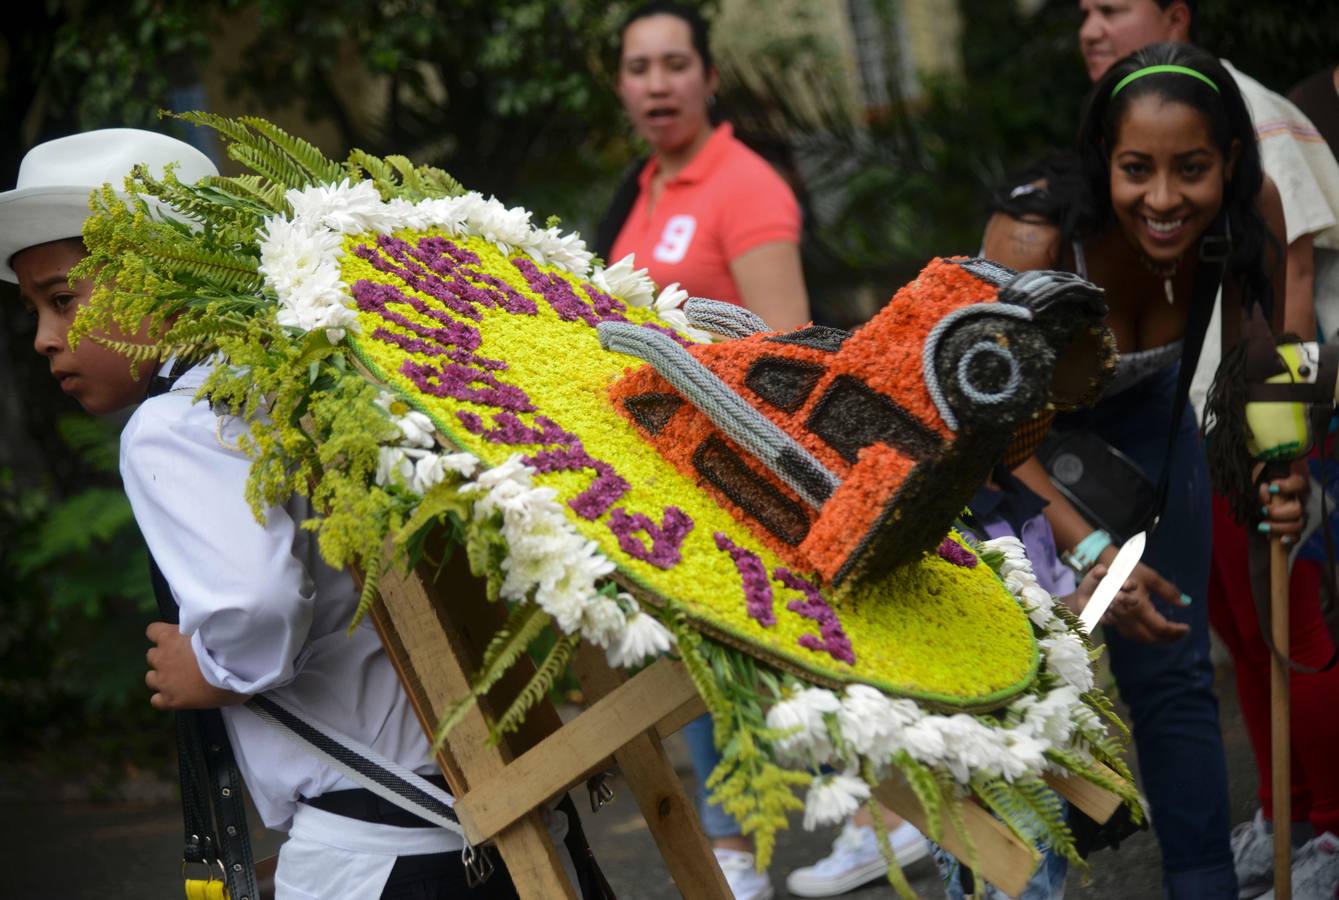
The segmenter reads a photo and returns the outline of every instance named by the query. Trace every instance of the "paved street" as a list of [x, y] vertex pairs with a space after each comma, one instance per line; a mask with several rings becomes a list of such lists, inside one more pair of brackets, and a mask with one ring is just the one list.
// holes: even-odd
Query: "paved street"
[[[7, 876], [0, 884], [0, 900], [43, 898], [66, 900], [120, 900], [124, 898], [180, 898], [182, 889], [179, 870], [180, 820], [173, 784], [154, 778], [134, 779], [115, 800], [90, 800], [78, 785], [11, 770], [0, 774], [0, 841], [6, 849]], [[593, 846], [620, 900], [671, 900], [680, 896], [666, 874], [630, 794], [615, 783], [616, 798], [597, 815], [583, 815]], [[1093, 857], [1091, 884], [1071, 877], [1066, 896], [1086, 900], [1138, 900], [1159, 897], [1159, 865], [1152, 835], [1142, 832], [1115, 852], [1105, 851]], [[1219, 676], [1236, 822], [1247, 819], [1253, 810], [1255, 776], [1249, 748], [1236, 704], [1229, 670]], [[823, 856], [836, 832], [803, 833], [797, 815], [779, 840], [772, 876], [779, 897], [784, 897], [784, 873]], [[943, 897], [932, 863], [926, 861], [909, 868], [909, 879], [924, 898]], [[886, 884], [875, 884], [844, 895], [853, 900], [894, 897]], [[254, 829], [258, 857], [275, 852], [278, 836]], [[689, 780], [686, 751], [676, 739], [668, 747], [679, 771]], [[578, 798], [579, 808], [587, 809], [584, 796]]]

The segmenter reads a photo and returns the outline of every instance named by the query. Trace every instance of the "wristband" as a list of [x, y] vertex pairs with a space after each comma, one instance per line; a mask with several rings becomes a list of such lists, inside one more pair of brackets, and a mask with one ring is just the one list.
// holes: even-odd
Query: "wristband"
[[1113, 539], [1109, 533], [1100, 529], [1092, 532], [1084, 538], [1073, 548], [1062, 555], [1062, 561], [1081, 575], [1085, 574], [1098, 560], [1102, 552], [1113, 544]]

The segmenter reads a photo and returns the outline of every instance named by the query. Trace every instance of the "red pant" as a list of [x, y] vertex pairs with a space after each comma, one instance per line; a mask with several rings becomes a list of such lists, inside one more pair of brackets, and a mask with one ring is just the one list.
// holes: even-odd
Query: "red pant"
[[[1233, 656], [1240, 704], [1258, 764], [1260, 804], [1267, 819], [1272, 815], [1270, 748], [1270, 652], [1263, 640], [1249, 582], [1247, 536], [1245, 529], [1233, 521], [1226, 500], [1213, 496], [1213, 555], [1209, 586], [1210, 622]], [[1327, 672], [1314, 674], [1291, 673], [1291, 735], [1292, 817], [1295, 822], [1310, 821], [1317, 833], [1329, 831], [1339, 835], [1339, 665]], [[1321, 565], [1304, 559], [1294, 565], [1290, 581], [1290, 657], [1303, 665], [1318, 667], [1330, 659], [1333, 647], [1320, 612], [1319, 595]]]

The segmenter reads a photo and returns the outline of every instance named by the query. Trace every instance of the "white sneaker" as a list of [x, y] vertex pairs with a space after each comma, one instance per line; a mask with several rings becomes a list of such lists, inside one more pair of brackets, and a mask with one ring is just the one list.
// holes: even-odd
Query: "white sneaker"
[[[1295, 853], [1291, 873], [1292, 897], [1296, 900], [1333, 900], [1339, 892], [1339, 838], [1329, 832], [1325, 832], [1307, 843]], [[1273, 900], [1275, 892], [1271, 889], [1268, 893], [1262, 896], [1262, 900]]]
[[[826, 897], [835, 896], [887, 875], [887, 866], [879, 850], [876, 833], [872, 827], [858, 826], [848, 820], [833, 844], [831, 854], [810, 866], [799, 868], [787, 875], [787, 888], [792, 895], [803, 897]], [[905, 867], [925, 857], [929, 852], [928, 842], [914, 826], [905, 822], [889, 834], [888, 839], [899, 865]]]
[[722, 848], [714, 848], [714, 853], [735, 900], [772, 900], [774, 891], [767, 873], [756, 871], [755, 855], [751, 853]]
[[1253, 820], [1235, 825], [1231, 835], [1231, 845], [1238, 884], [1238, 900], [1250, 900], [1263, 894], [1273, 886], [1273, 829], [1263, 818], [1262, 810], [1257, 809]]

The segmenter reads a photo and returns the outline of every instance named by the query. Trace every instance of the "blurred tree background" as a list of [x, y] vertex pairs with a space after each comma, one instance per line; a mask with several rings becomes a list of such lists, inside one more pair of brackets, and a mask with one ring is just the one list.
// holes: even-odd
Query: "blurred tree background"
[[[620, 0], [41, 0], [10, 9], [0, 30], [0, 127], [8, 137], [0, 152], [1, 188], [12, 186], [20, 157], [34, 143], [82, 129], [122, 125], [172, 129], [157, 116], [162, 108], [262, 114], [311, 139], [336, 159], [355, 146], [443, 166], [467, 185], [591, 232], [626, 165], [640, 154], [612, 89], [617, 26], [633, 3]], [[738, 132], [789, 177], [806, 210], [805, 263], [817, 319], [855, 326], [932, 256], [975, 251], [988, 192], [1022, 164], [1070, 140], [1087, 83], [1076, 48], [1077, 0], [815, 0], [811, 4], [707, 0], [723, 82], [720, 108]], [[99, 759], [109, 775], [146, 759], [170, 759], [170, 731], [146, 703], [142, 681], [143, 625], [153, 617], [144, 554], [115, 474], [117, 421], [92, 422], [58, 391], [31, 348], [32, 327], [7, 284], [0, 291], [0, 642], [0, 759], [46, 759], [64, 765]], [[1223, 0], [1203, 4], [1200, 41], [1279, 91], [1335, 59], [1339, 26], [1333, 0], [1293, 0], [1279, 5]], [[954, 65], [926, 73], [910, 58], [906, 22], [911, 7], [939, 9], [955, 24], [938, 39]], [[180, 135], [217, 155], [212, 135], [194, 131]], [[856, 50], [872, 46], [881, 54], [871, 70]], [[844, 22], [846, 45], [833, 37], [833, 19]]]

